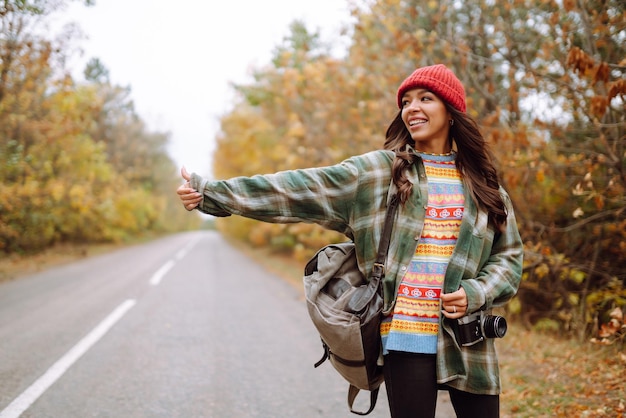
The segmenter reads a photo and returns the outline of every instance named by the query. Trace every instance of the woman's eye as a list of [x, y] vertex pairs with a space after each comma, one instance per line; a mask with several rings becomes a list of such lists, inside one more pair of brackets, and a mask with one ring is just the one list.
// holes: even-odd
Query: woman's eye
[[428, 101], [433, 99], [429, 96], [424, 96], [420, 99], [423, 101]]

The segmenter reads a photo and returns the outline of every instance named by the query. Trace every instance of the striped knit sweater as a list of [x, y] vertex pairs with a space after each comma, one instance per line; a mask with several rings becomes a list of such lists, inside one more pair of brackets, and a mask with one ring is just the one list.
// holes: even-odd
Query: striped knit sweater
[[422, 234], [408, 269], [401, 282], [393, 314], [383, 319], [381, 330], [384, 354], [391, 350], [418, 353], [435, 354], [437, 349], [437, 338], [441, 313], [440, 298], [446, 269], [458, 237], [464, 206], [463, 184], [455, 163], [455, 155], [438, 155], [420, 154], [423, 160], [428, 180], [428, 206]]

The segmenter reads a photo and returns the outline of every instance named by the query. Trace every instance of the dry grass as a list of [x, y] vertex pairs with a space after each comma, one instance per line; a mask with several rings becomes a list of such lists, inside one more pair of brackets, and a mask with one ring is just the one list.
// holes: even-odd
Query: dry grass
[[13, 254], [8, 256], [2, 255], [0, 258], [0, 282], [15, 279], [22, 276], [38, 272], [54, 266], [74, 261], [78, 259], [108, 251], [115, 247], [112, 245], [103, 245], [99, 246], [93, 245], [58, 245], [42, 252], [32, 255], [25, 255]]
[[49, 268], [78, 260], [87, 257], [102, 254], [127, 246], [148, 241], [157, 237], [159, 235], [152, 236], [146, 235], [145, 237], [137, 238], [120, 243], [84, 244], [62, 244], [56, 245], [36, 254], [13, 254], [8, 256], [0, 253], [0, 283], [4, 281], [15, 279], [25, 275], [32, 274]]
[[498, 346], [501, 362], [504, 391], [502, 395], [503, 417], [624, 417], [626, 402], [626, 356], [623, 345], [601, 346], [586, 342], [582, 343], [524, 329], [517, 324], [513, 324], [511, 330]]

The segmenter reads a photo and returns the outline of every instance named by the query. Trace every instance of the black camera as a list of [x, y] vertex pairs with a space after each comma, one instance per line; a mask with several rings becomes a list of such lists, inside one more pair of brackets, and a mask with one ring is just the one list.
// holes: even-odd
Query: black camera
[[486, 338], [501, 338], [505, 336], [507, 329], [507, 324], [505, 318], [501, 316], [490, 315], [486, 314], [482, 311], [465, 316], [461, 318], [457, 319], [454, 329], [457, 341], [461, 346], [470, 346], [482, 341]]

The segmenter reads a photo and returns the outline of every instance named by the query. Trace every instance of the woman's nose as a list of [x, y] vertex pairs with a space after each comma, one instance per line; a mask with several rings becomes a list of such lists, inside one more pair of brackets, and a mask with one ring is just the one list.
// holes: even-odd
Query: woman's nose
[[416, 100], [411, 100], [406, 106], [407, 110], [418, 110], [420, 107], [420, 101], [415, 99]]

